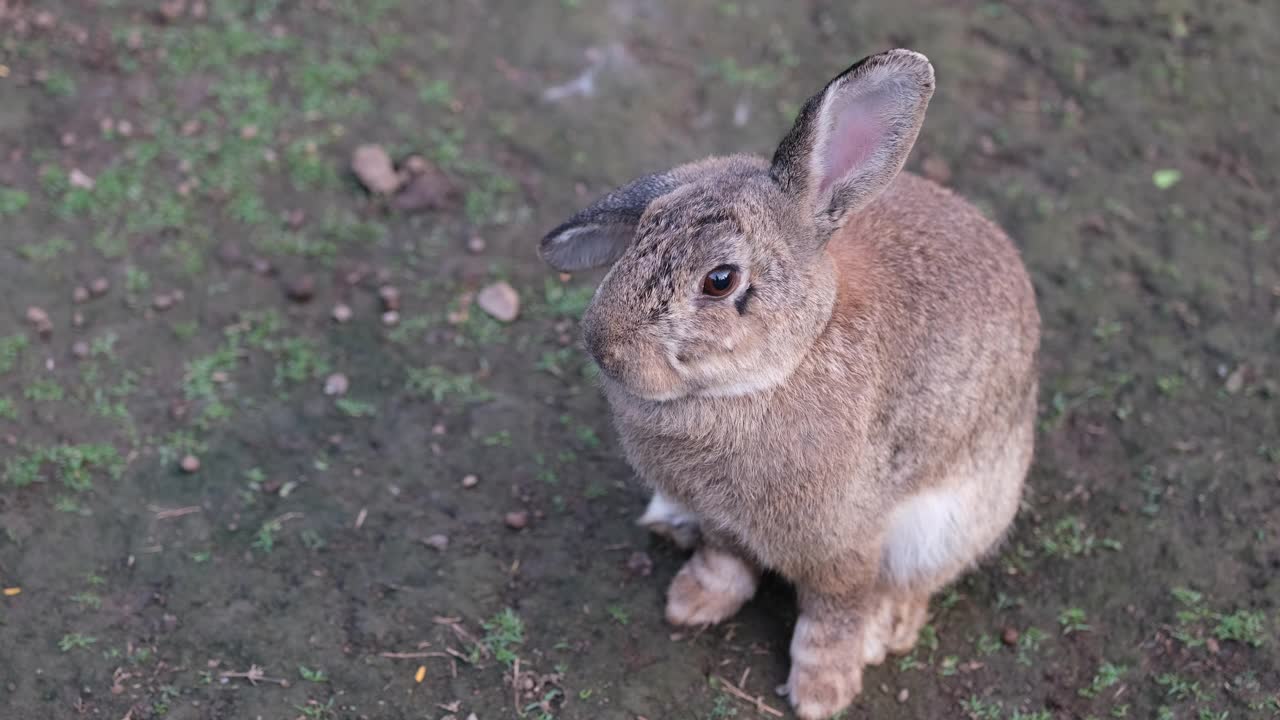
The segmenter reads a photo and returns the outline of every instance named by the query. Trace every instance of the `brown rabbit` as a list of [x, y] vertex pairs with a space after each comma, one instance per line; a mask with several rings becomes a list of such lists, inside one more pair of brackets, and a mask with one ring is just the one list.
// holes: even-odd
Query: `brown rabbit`
[[542, 239], [541, 256], [556, 269], [571, 271], [612, 264], [583, 319], [585, 344], [598, 365], [627, 457], [639, 475], [658, 492], [644, 520], [700, 544], [670, 585], [665, 617], [680, 626], [713, 623], [729, 618], [754, 594], [762, 569], [777, 571], [797, 587], [800, 615], [793, 635], [787, 692], [799, 718], [825, 718], [845, 708], [861, 690], [863, 666], [910, 649], [927, 618], [929, 596], [972, 565], [1001, 539], [1016, 512], [1033, 448], [1039, 321], [1032, 285], [1010, 239], [965, 201], [927, 180], [900, 171], [920, 129], [934, 86], [934, 70], [924, 55], [895, 49], [857, 62], [808, 101], [769, 163], [747, 155], [708, 159], [633, 181], [576, 215]]

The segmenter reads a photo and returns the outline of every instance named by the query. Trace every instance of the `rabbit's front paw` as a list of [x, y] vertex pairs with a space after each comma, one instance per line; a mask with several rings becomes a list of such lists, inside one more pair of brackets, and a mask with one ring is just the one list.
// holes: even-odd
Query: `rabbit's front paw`
[[803, 720], [824, 720], [831, 717], [848, 706], [862, 690], [862, 667], [856, 660], [837, 660], [830, 663], [813, 665], [793, 664], [787, 685], [790, 701], [797, 716]]
[[675, 625], [701, 625], [717, 623], [733, 615], [754, 593], [758, 584], [758, 572], [741, 559], [729, 553], [704, 546], [700, 547], [674, 578], [669, 589], [666, 610], [667, 621]]

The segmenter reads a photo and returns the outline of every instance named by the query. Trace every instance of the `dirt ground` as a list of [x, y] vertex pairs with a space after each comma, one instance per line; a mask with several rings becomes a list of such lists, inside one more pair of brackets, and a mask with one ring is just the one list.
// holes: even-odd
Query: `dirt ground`
[[[536, 239], [590, 197], [634, 176], [715, 152], [771, 152], [801, 102], [852, 60], [885, 47], [910, 46], [931, 56], [939, 88], [910, 166], [962, 192], [1011, 231], [1033, 273], [1045, 324], [1039, 446], [1022, 514], [1002, 552], [938, 600], [918, 649], [868, 672], [866, 692], [844, 717], [1006, 720], [1280, 718], [1280, 184], [1279, 7], [1271, 0], [1071, 2], [676, 2], [669, 0], [545, 0], [534, 7], [489, 1], [323, 0], [0, 0], [0, 600], [0, 715], [9, 718], [319, 718], [695, 720], [790, 717], [773, 688], [784, 680], [794, 602], [786, 585], [773, 581], [732, 623], [700, 632], [675, 632], [661, 620], [665, 587], [684, 557], [632, 524], [646, 500], [625, 464], [574, 328], [596, 278], [559, 279], [535, 258]], [[350, 173], [352, 150], [369, 142], [421, 173], [395, 198], [373, 197]], [[519, 318], [501, 323], [476, 307], [475, 292], [502, 280], [519, 292]]]

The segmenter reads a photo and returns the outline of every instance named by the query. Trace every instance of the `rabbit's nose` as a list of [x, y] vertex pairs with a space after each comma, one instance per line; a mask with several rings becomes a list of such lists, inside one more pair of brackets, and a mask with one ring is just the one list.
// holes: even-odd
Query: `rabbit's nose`
[[589, 323], [584, 328], [584, 342], [586, 348], [601, 370], [611, 375], [615, 374], [619, 369], [623, 361], [624, 354], [618, 343], [597, 323]]

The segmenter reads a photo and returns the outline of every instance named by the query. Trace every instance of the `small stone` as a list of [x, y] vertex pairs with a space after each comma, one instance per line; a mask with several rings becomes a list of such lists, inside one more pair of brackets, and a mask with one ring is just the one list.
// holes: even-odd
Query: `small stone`
[[396, 311], [387, 311], [382, 314], [381, 319], [384, 326], [393, 327], [399, 324], [400, 320], [400, 314]]
[[431, 429], [431, 434], [437, 436], [444, 436], [447, 432], [447, 428], [443, 422], [436, 422]]
[[184, 122], [180, 129], [180, 133], [185, 137], [190, 137], [200, 132], [202, 128], [202, 123], [198, 120], [192, 119]]
[[257, 137], [259, 131], [256, 125], [247, 125], [241, 128], [240, 133], [241, 138], [247, 140], [253, 139]]
[[979, 149], [984, 155], [991, 156], [995, 154], [997, 150], [997, 145], [992, 137], [985, 135], [979, 138]]
[[256, 274], [264, 276], [272, 274], [274, 269], [271, 263], [264, 258], [256, 257], [251, 260], [251, 267]]
[[1216, 638], [1210, 637], [1206, 639], [1205, 645], [1207, 650], [1212, 654], [1217, 655], [1220, 651], [1220, 646]]
[[86, 321], [82, 313], [78, 311], [75, 311], [72, 316], [72, 322], [73, 326], [79, 328], [85, 325]]
[[161, 312], [168, 310], [174, 305], [175, 301], [172, 295], [166, 294], [159, 294], [154, 297], [152, 304], [154, 309]]
[[396, 311], [400, 310], [401, 304], [401, 298], [400, 291], [394, 286], [387, 285], [380, 288], [378, 293], [383, 305], [384, 310], [389, 311]]
[[167, 22], [172, 22], [179, 18], [186, 10], [186, 0], [166, 0], [165, 2], [161, 2], [159, 8], [159, 15], [161, 19]]
[[352, 317], [353, 313], [351, 308], [345, 304], [340, 303], [335, 305], [332, 311], [332, 316], [333, 320], [339, 323], [347, 323]]
[[380, 145], [366, 144], [356, 148], [352, 156], [351, 168], [361, 182], [370, 192], [380, 195], [390, 195], [400, 187], [400, 179], [395, 170], [389, 155]]
[[897, 694], [896, 698], [899, 703], [903, 703], [907, 702], [910, 696], [910, 691], [906, 688], [901, 688]]
[[77, 135], [73, 132], [68, 131], [63, 133], [60, 137], [61, 143], [64, 147], [71, 147], [75, 145], [77, 141]]
[[87, 302], [90, 298], [90, 293], [88, 288], [81, 286], [77, 286], [73, 291], [73, 302], [80, 304]]
[[653, 567], [653, 563], [650, 557], [644, 551], [636, 551], [627, 559], [627, 567], [628, 571], [635, 575], [642, 577], [647, 577], [651, 574]]
[[479, 254], [485, 251], [486, 245], [485, 240], [479, 236], [472, 236], [467, 243], [467, 247], [468, 251], [474, 254]]
[[290, 280], [286, 285], [286, 294], [289, 299], [295, 302], [302, 303], [308, 302], [314, 297], [315, 291], [315, 283], [314, 278], [310, 275], [303, 275]]
[[95, 180], [79, 169], [77, 168], [70, 171], [69, 176], [69, 184], [73, 187], [81, 189], [92, 189], [95, 184]]
[[226, 384], [230, 379], [229, 374], [225, 371], [218, 370], [211, 373], [210, 376], [211, 381], [220, 384]]
[[930, 155], [925, 158], [922, 163], [921, 170], [925, 176], [936, 183], [945, 185], [950, 181], [952, 174], [949, 165], [945, 159], [936, 155]]
[[97, 277], [89, 284], [89, 290], [93, 297], [100, 297], [106, 294], [110, 289], [110, 281], [105, 277]]
[[415, 154], [408, 157], [404, 162], [404, 166], [407, 171], [413, 174], [421, 174], [426, 171], [430, 166], [429, 162], [424, 157]]
[[189, 474], [197, 472], [200, 468], [200, 462], [198, 458], [193, 455], [186, 455], [181, 459], [180, 466], [183, 471]]
[[301, 209], [294, 209], [285, 212], [282, 219], [288, 228], [294, 230], [301, 228], [305, 221], [306, 217], [305, 211]]
[[1019, 632], [1014, 628], [1012, 626], [1004, 628], [1001, 638], [1003, 643], [1007, 646], [1013, 647], [1017, 645], [1019, 638]]
[[131, 122], [127, 120], [119, 120], [116, 125], [116, 132], [125, 137], [132, 137], [134, 129]]
[[42, 308], [35, 306], [27, 307], [26, 315], [26, 319], [40, 335], [45, 336], [50, 335], [53, 331], [53, 324], [47, 312]]
[[1228, 393], [1233, 395], [1238, 393], [1243, 388], [1246, 368], [1243, 364], [1234, 370], [1227, 378], [1225, 382], [1225, 389]]
[[501, 322], [508, 323], [514, 321], [519, 315], [519, 295], [513, 287], [504, 281], [499, 281], [480, 290], [476, 297], [476, 304], [488, 314]]
[[527, 511], [513, 511], [507, 513], [504, 517], [504, 521], [507, 526], [512, 529], [517, 530], [523, 529], [527, 526], [529, 517]]
[[88, 357], [90, 353], [90, 347], [88, 343], [82, 340], [74, 342], [71, 350], [74, 357], [82, 359]]
[[462, 478], [461, 483], [464, 488], [473, 488], [478, 484], [479, 480], [477, 476], [473, 474], [468, 474]]
[[425, 539], [425, 544], [441, 552], [445, 551], [448, 547], [449, 539], [445, 534], [434, 534]]
[[349, 388], [349, 380], [343, 373], [333, 373], [325, 380], [324, 391], [325, 395], [332, 396], [340, 396], [345, 395]]

